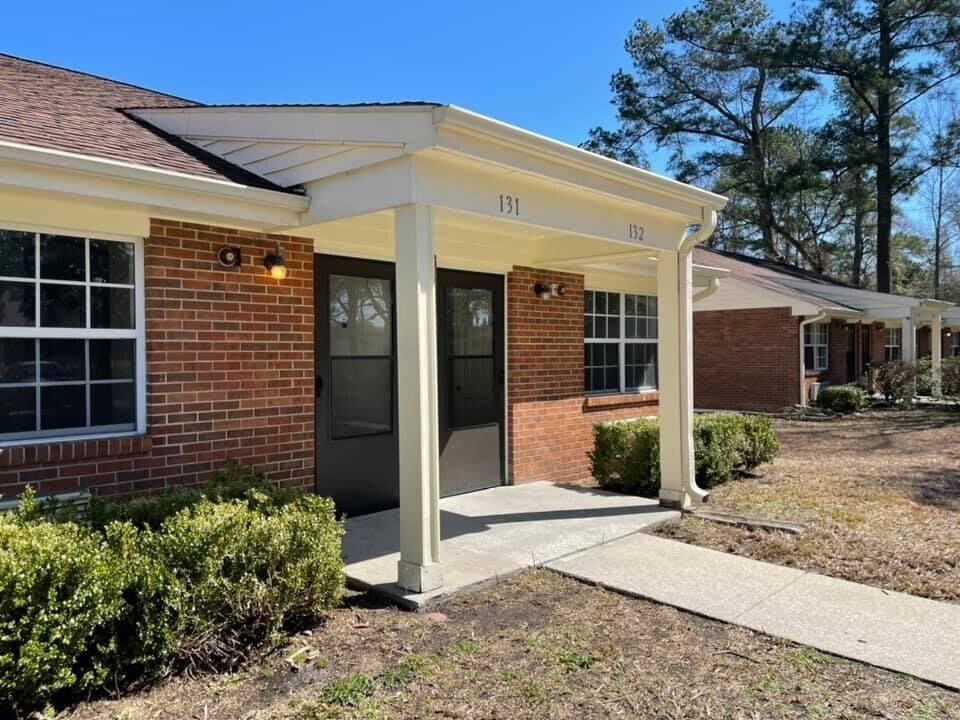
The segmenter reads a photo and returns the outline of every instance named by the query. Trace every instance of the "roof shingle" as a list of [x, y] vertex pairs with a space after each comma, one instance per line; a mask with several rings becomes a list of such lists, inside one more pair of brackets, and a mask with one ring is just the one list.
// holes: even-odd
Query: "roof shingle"
[[192, 107], [200, 104], [185, 99], [82, 73], [0, 53], [0, 140], [117, 161], [209, 179], [224, 180], [262, 189], [283, 190], [270, 181], [158, 129], [124, 112], [124, 108], [143, 107]]

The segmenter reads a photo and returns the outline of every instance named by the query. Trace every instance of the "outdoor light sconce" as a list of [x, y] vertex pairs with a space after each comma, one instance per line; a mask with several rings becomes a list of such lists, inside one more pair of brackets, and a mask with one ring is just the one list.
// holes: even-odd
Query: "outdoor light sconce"
[[218, 250], [217, 259], [220, 266], [225, 268], [240, 267], [242, 260], [241, 251], [239, 247], [222, 247]]
[[274, 254], [268, 254], [264, 257], [263, 264], [272, 277], [278, 280], [286, 279], [288, 272], [283, 255], [282, 248], [278, 246]]
[[533, 292], [541, 299], [546, 300], [552, 297], [560, 297], [564, 295], [566, 291], [566, 289], [564, 285], [557, 283], [548, 283], [538, 282], [534, 285]]

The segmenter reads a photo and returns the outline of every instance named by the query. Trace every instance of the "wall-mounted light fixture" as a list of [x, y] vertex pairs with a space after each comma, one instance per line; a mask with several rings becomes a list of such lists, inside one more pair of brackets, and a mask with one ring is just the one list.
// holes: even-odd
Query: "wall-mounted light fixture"
[[264, 258], [263, 263], [265, 267], [270, 273], [272, 277], [278, 280], [282, 280], [286, 278], [288, 274], [288, 270], [285, 264], [282, 248], [278, 246], [273, 254], [267, 254]]
[[554, 297], [560, 297], [564, 295], [566, 291], [566, 289], [564, 285], [557, 283], [551, 283], [537, 282], [533, 288], [533, 292], [541, 299], [545, 300]]
[[217, 256], [218, 262], [223, 268], [239, 267], [242, 261], [241, 256], [241, 251], [239, 247], [221, 247], [218, 251]]

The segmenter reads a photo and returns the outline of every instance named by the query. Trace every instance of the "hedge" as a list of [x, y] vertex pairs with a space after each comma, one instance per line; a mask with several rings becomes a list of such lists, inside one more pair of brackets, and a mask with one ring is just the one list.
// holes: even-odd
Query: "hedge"
[[[217, 667], [234, 664], [277, 633], [317, 620], [322, 612], [340, 603], [344, 580], [341, 553], [342, 528], [331, 500], [312, 496], [278, 499], [253, 488], [237, 499], [195, 498], [190, 491], [191, 502], [159, 520], [158, 527], [138, 526], [129, 520], [114, 520], [100, 526], [82, 519], [66, 520], [43, 513], [28, 490], [17, 512], [0, 516], [0, 716], [21, 714], [105, 688], [126, 688], [173, 667], [187, 665]], [[148, 510], [154, 520], [177, 505], [173, 493]]]
[[822, 388], [819, 392], [817, 399], [817, 405], [822, 408], [828, 409], [838, 413], [848, 413], [857, 412], [869, 406], [869, 399], [864, 389], [856, 385], [848, 384], [847, 385], [829, 386]]
[[[769, 417], [728, 413], [713, 413], [694, 416], [694, 429], [695, 474], [698, 486], [710, 488], [725, 482], [738, 473], [752, 470], [777, 456], [780, 445]], [[594, 425], [594, 446], [590, 454], [592, 475], [604, 489], [650, 497], [658, 495], [660, 480], [659, 455], [659, 422], [652, 419], [639, 419], [628, 421], [598, 423]]]

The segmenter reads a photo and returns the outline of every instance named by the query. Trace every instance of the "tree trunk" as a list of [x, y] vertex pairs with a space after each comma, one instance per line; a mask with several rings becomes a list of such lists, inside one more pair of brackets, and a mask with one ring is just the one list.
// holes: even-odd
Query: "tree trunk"
[[866, 214], [862, 208], [858, 207], [855, 212], [854, 217], [853, 230], [854, 250], [851, 273], [851, 284], [855, 287], [862, 287], [862, 271], [864, 251], [864, 237], [863, 226]]
[[877, 227], [876, 242], [877, 288], [879, 292], [890, 293], [892, 289], [891, 264], [892, 202], [891, 135], [891, 91], [886, 81], [890, 77], [892, 61], [892, 48], [889, 12], [889, 0], [881, 0], [878, 5], [879, 25], [879, 64], [880, 78], [877, 87], [877, 170], [876, 175], [877, 197]]

